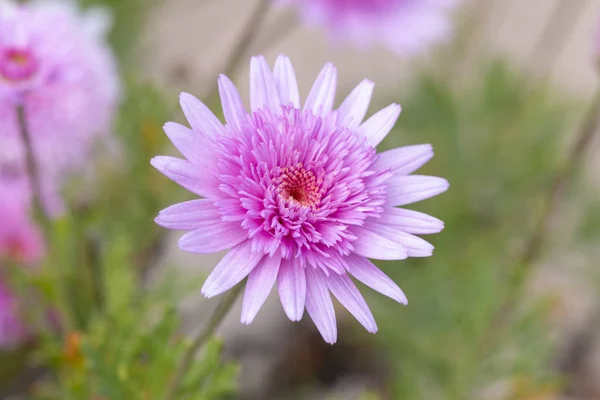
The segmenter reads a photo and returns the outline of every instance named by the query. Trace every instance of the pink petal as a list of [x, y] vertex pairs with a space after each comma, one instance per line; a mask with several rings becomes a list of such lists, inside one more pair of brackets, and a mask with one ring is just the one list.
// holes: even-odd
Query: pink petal
[[258, 57], [252, 57], [250, 67], [250, 100], [252, 112], [265, 108], [275, 112], [279, 112], [281, 104], [272, 73], [263, 55]]
[[362, 123], [368, 109], [372, 96], [374, 85], [372, 81], [365, 79], [355, 87], [342, 103], [338, 109], [338, 120], [340, 124], [349, 128], [356, 128]]
[[436, 218], [420, 212], [399, 208], [392, 208], [385, 211], [381, 218], [378, 220], [381, 224], [392, 225], [408, 233], [415, 234], [429, 234], [438, 233], [444, 229], [444, 222]]
[[393, 299], [402, 304], [408, 304], [407, 298], [401, 289], [393, 281], [371, 262], [364, 257], [356, 256], [350, 256], [348, 259], [348, 263], [350, 267], [350, 274], [367, 286], [380, 293]]
[[223, 111], [227, 123], [237, 129], [241, 129], [247, 117], [247, 113], [245, 109], [239, 93], [237, 89], [230, 79], [224, 75], [220, 75], [218, 82], [219, 92], [221, 99]]
[[207, 199], [198, 199], [175, 204], [159, 212], [159, 215], [155, 218], [155, 222], [159, 225], [169, 229], [180, 230], [187, 230], [198, 229], [207, 224], [213, 224], [221, 221], [219, 211], [214, 205], [214, 201]]
[[290, 260], [282, 260], [277, 280], [279, 294], [283, 308], [286, 314], [291, 321], [301, 321], [304, 310], [306, 295], [306, 284], [305, 267], [301, 265], [297, 259]]
[[248, 240], [240, 244], [235, 247], [227, 253], [214, 269], [208, 277], [201, 290], [205, 297], [209, 298], [225, 292], [243, 280], [256, 266], [265, 255], [261, 253], [251, 253], [251, 242], [252, 241]]
[[208, 254], [226, 250], [248, 239], [247, 231], [242, 228], [239, 222], [222, 222], [221, 221], [209, 225], [205, 225], [200, 228], [185, 234], [179, 240], [178, 245], [181, 250], [194, 253], [204, 254]]
[[276, 280], [281, 262], [281, 258], [278, 256], [271, 257], [265, 256], [261, 261], [249, 274], [245, 290], [242, 308], [241, 319], [241, 323], [246, 324], [250, 324], [253, 320], [266, 300]]
[[323, 116], [329, 114], [332, 109], [335, 97], [337, 78], [337, 73], [335, 68], [332, 64], [328, 63], [324, 67], [319, 74], [310, 91], [304, 106], [304, 110], [312, 110], [315, 115]]
[[390, 169], [395, 175], [407, 175], [417, 170], [429, 161], [434, 156], [432, 146], [428, 144], [419, 145], [405, 146], [380, 153], [378, 159], [374, 164], [375, 169], [380, 170]]
[[203, 156], [210, 155], [206, 146], [202, 146], [200, 142], [191, 129], [177, 123], [171, 122], [167, 122], [163, 128], [170, 140], [185, 158], [191, 161], [203, 161]]
[[347, 274], [342, 274], [340, 275], [332, 273], [328, 278], [328, 286], [331, 292], [339, 301], [365, 328], [369, 333], [377, 333], [377, 325], [373, 316], [366, 302], [358, 289]]
[[362, 227], [365, 229], [380, 235], [405, 248], [408, 252], [408, 257], [427, 257], [433, 255], [434, 246], [423, 239], [405, 232], [397, 226], [383, 224], [378, 221], [370, 221]]
[[295, 73], [291, 63], [288, 57], [281, 55], [279, 55], [276, 60], [274, 67], [274, 76], [281, 103], [283, 106], [292, 103], [294, 107], [299, 108], [300, 104], [298, 85]]
[[193, 95], [186, 93], [180, 93], [180, 104], [186, 118], [192, 129], [200, 132], [210, 138], [215, 138], [225, 132], [222, 124], [216, 116], [212, 113], [208, 107]]
[[151, 159], [151, 164], [160, 172], [189, 191], [203, 197], [214, 197], [219, 195], [220, 193], [210, 181], [211, 174], [206, 173], [205, 169], [198, 165], [182, 159], [166, 156], [158, 156]]
[[392, 104], [387, 107], [379, 111], [357, 128], [359, 134], [367, 138], [366, 144], [375, 147], [384, 139], [394, 126], [401, 112], [401, 107], [397, 104]]
[[306, 282], [307, 286], [306, 303], [306, 309], [317, 328], [325, 341], [330, 344], [334, 344], [337, 340], [337, 334], [336, 319], [333, 304], [327, 285], [327, 277], [318, 269], [311, 267], [306, 267]]
[[400, 206], [417, 202], [437, 195], [444, 192], [449, 188], [449, 184], [447, 180], [439, 177], [415, 175], [409, 175], [407, 176], [395, 176], [387, 181], [388, 187], [388, 201], [391, 206]]
[[359, 238], [353, 242], [354, 250], [355, 253], [364, 257], [383, 260], [397, 260], [406, 259], [408, 256], [408, 250], [400, 244], [393, 241], [379, 233], [360, 227], [352, 227], [352, 233]]

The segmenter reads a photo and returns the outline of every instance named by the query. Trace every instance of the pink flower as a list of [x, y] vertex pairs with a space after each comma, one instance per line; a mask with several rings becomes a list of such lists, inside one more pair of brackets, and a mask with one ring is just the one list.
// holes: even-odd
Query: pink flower
[[21, 343], [27, 337], [26, 332], [18, 314], [18, 304], [12, 293], [8, 289], [0, 279], [0, 349], [7, 350], [12, 349]]
[[301, 10], [302, 17], [311, 24], [324, 26], [335, 39], [349, 40], [362, 48], [378, 43], [399, 54], [410, 55], [427, 50], [431, 45], [448, 39], [452, 32], [452, 22], [449, 13], [453, 7], [459, 0], [279, 0], [283, 3], [289, 3], [296, 4]]
[[412, 234], [436, 233], [443, 229], [442, 221], [421, 213], [397, 207], [435, 196], [448, 188], [447, 180], [437, 177], [409, 175], [434, 156], [430, 145], [409, 146], [377, 154], [375, 148], [392, 129], [400, 113], [400, 106], [393, 103], [363, 122], [372, 95], [373, 83], [364, 79], [334, 111], [336, 68], [329, 63], [321, 71], [303, 106], [300, 102], [295, 74], [288, 57], [279, 56], [272, 72], [262, 56], [251, 60], [250, 84], [251, 112], [246, 111], [236, 87], [222, 74], [218, 83], [226, 124], [222, 124], [204, 104], [189, 94], [181, 94], [181, 107], [192, 129], [169, 121], [164, 131], [186, 159], [158, 155], [151, 164], [168, 177], [202, 198], [174, 205], [160, 212], [155, 221], [165, 228], [190, 231], [179, 240], [181, 250], [197, 253], [211, 253], [230, 249], [207, 279], [202, 289], [203, 295], [210, 297], [223, 293], [247, 277], [241, 321], [247, 324], [252, 322], [276, 281], [283, 308], [291, 321], [301, 320], [305, 308], [326, 341], [333, 344], [338, 336], [331, 292], [370, 333], [378, 331], [373, 316], [350, 276], [405, 305], [407, 301], [403, 292], [368, 259], [394, 260], [432, 255], [433, 245]]
[[108, 25], [106, 16], [96, 9], [80, 15], [72, 3], [59, 1], [36, 1], [22, 5], [9, 1], [0, 2], [0, 120], [2, 124], [0, 131], [0, 168], [24, 169], [24, 151], [19, 134], [16, 106], [23, 106], [37, 159], [43, 173], [43, 185], [50, 198], [66, 174], [87, 164], [93, 141], [100, 136], [110, 132], [119, 97], [119, 84], [115, 61], [105, 41], [105, 32]]

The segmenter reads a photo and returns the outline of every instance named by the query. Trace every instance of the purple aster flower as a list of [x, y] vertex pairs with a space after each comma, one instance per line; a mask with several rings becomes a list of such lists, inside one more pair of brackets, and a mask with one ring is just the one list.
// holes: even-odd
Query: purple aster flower
[[119, 84], [115, 61], [105, 41], [105, 32], [108, 26], [107, 16], [98, 10], [92, 10], [78, 15], [75, 5], [65, 1], [34, 1], [26, 4], [4, 1], [0, 3], [0, 119], [2, 126], [0, 133], [0, 169], [24, 170], [24, 150], [20, 140], [16, 106], [24, 107], [28, 127], [37, 160], [43, 173], [43, 189], [51, 198], [66, 173], [73, 171], [87, 164], [90, 150], [95, 139], [110, 131], [119, 96]]
[[372, 94], [373, 82], [362, 81], [334, 111], [336, 68], [328, 63], [320, 73], [305, 102], [301, 105], [294, 71], [288, 58], [279, 56], [272, 72], [262, 56], [251, 60], [250, 81], [251, 112], [246, 111], [236, 87], [222, 74], [218, 83], [226, 124], [222, 124], [204, 104], [189, 94], [181, 94], [181, 107], [192, 129], [169, 121], [164, 131], [186, 159], [158, 155], [151, 164], [168, 177], [202, 198], [174, 205], [160, 212], [155, 221], [165, 228], [190, 231], [179, 240], [181, 250], [197, 253], [211, 253], [230, 249], [208, 277], [202, 289], [203, 295], [210, 297], [223, 293], [247, 277], [241, 322], [251, 324], [276, 281], [283, 308], [292, 321], [301, 320], [305, 307], [326, 342], [336, 342], [337, 331], [331, 292], [369, 332], [376, 332], [377, 326], [369, 309], [351, 277], [405, 305], [407, 301], [401, 289], [368, 259], [393, 260], [432, 255], [433, 246], [414, 234], [437, 233], [443, 229], [442, 221], [424, 214], [398, 207], [437, 195], [448, 188], [447, 180], [437, 177], [410, 175], [433, 156], [431, 145], [408, 146], [377, 154], [375, 148], [392, 129], [400, 113], [400, 106], [392, 103], [363, 122]]
[[426, 49], [431, 45], [447, 39], [451, 36], [452, 28], [452, 22], [449, 14], [451, 10], [460, 0], [278, 0], [283, 3], [291, 3], [297, 5], [301, 10], [302, 16], [308, 23], [326, 27], [335, 39], [341, 39], [350, 41], [361, 47], [367, 47], [375, 43], [381, 44], [395, 52], [404, 55], [417, 53]]

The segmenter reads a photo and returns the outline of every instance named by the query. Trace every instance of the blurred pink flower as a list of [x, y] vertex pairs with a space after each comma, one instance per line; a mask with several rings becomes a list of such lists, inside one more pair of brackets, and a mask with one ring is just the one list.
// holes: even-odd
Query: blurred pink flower
[[22, 341], [26, 339], [27, 335], [23, 325], [19, 317], [17, 300], [4, 284], [0, 276], [0, 350], [10, 350], [19, 345]]
[[460, 0], [278, 0], [282, 3], [298, 5], [302, 18], [311, 24], [325, 27], [336, 40], [349, 41], [362, 48], [368, 47], [374, 44], [380, 44], [401, 55], [412, 55], [426, 50], [433, 44], [447, 40], [451, 37], [453, 28], [450, 13], [454, 7]]
[[201, 292], [208, 298], [225, 292], [247, 277], [241, 321], [248, 324], [254, 319], [276, 281], [283, 308], [290, 320], [299, 321], [306, 309], [325, 340], [333, 344], [337, 337], [336, 321], [330, 291], [369, 332], [377, 332], [377, 326], [367, 305], [350, 276], [405, 305], [406, 297], [397, 285], [379, 270], [368, 258], [391, 260], [430, 256], [434, 246], [413, 234], [437, 233], [443, 229], [443, 222], [425, 214], [397, 207], [435, 196], [448, 188], [448, 181], [438, 177], [410, 175], [434, 156], [430, 145], [407, 146], [377, 154], [375, 148], [392, 129], [400, 113], [400, 105], [393, 104], [379, 111], [363, 122], [372, 96], [373, 83], [364, 79], [334, 111], [337, 72], [334, 66], [328, 63], [320, 73], [302, 107], [295, 75], [289, 58], [280, 55], [272, 71], [263, 57], [253, 57], [250, 69], [250, 113], [245, 109], [237, 89], [223, 74], [218, 83], [226, 124], [222, 124], [204, 104], [189, 94], [181, 94], [181, 107], [192, 129], [169, 121], [163, 129], [186, 159], [163, 156], [154, 157], [151, 164], [168, 177], [202, 198], [174, 205], [160, 212], [155, 222], [169, 229], [190, 230], [178, 242], [182, 250], [197, 253], [212, 253], [230, 249], [205, 282]]
[[0, 131], [0, 168], [15, 170], [24, 169], [24, 150], [20, 139], [16, 108], [17, 104], [24, 107], [36, 157], [43, 173], [43, 187], [49, 197], [55, 196], [60, 184], [66, 174], [86, 165], [94, 139], [110, 132], [119, 97], [120, 89], [115, 61], [105, 39], [105, 34], [109, 24], [107, 16], [99, 10], [92, 10], [78, 14], [74, 3], [63, 1], [35, 1], [21, 5], [11, 1], [2, 1], [0, 5], [0, 120], [2, 124]]

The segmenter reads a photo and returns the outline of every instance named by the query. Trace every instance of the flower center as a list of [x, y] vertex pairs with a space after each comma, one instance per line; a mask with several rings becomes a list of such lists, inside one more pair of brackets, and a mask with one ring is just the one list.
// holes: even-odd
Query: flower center
[[30, 79], [38, 71], [38, 63], [34, 56], [28, 51], [24, 49], [14, 48], [8, 48], [0, 52], [0, 76], [10, 81], [16, 82]]
[[302, 162], [295, 165], [296, 166], [281, 168], [281, 175], [275, 180], [279, 190], [279, 196], [288, 201], [304, 207], [316, 208], [320, 202], [321, 198], [321, 192], [320, 188], [323, 180], [316, 178], [312, 171], [304, 169]]

